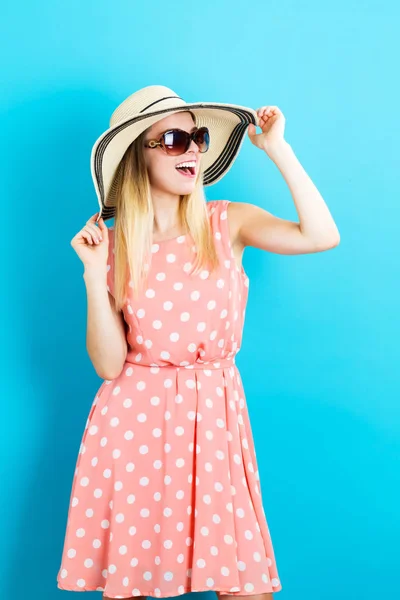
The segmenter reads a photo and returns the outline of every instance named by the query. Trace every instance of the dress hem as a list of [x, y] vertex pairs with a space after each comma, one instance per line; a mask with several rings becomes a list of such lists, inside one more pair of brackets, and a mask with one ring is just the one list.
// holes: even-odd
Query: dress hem
[[[136, 596], [150, 596], [154, 598], [166, 598], [175, 597], [178, 595], [182, 595], [187, 593], [196, 592], [216, 591], [225, 592], [229, 594], [238, 594], [238, 592], [231, 592], [231, 588], [226, 588], [216, 587], [218, 588], [209, 587], [201, 589], [194, 589], [190, 587], [185, 587], [183, 592], [178, 594], [164, 595], [155, 594], [153, 590], [138, 594], [134, 596], [131, 594], [128, 595], [118, 594], [114, 596], [106, 596], [106, 598], [131, 598]], [[92, 587], [75, 587], [61, 586], [57, 581], [57, 587], [62, 590], [69, 591], [85, 592], [88, 591], [105, 591], [98, 588], [102, 586]], [[279, 584], [278, 586], [268, 589], [260, 591], [244, 592], [240, 592], [240, 596], [250, 596], [265, 593], [275, 593], [281, 591], [283, 585]]]

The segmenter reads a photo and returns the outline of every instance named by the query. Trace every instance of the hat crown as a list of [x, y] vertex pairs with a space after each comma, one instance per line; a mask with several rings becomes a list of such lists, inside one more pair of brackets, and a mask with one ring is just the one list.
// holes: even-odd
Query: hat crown
[[186, 106], [186, 102], [181, 98], [171, 89], [162, 85], [149, 85], [135, 92], [129, 96], [121, 103], [117, 107], [113, 112], [110, 119], [110, 127], [113, 127], [121, 122], [148, 112], [153, 113], [159, 110], [161, 111], [167, 108], [178, 108]]

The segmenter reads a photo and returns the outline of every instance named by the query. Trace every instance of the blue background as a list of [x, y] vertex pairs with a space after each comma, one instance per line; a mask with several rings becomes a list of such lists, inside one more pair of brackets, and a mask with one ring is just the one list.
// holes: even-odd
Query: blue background
[[[2, 122], [1, 167], [3, 287], [2, 299], [2, 511], [1, 580], [4, 599], [73, 597], [73, 593], [56, 589], [71, 484], [80, 441], [95, 392], [100, 384], [85, 350], [86, 299], [82, 265], [69, 242], [98, 207], [89, 169], [90, 148], [106, 127], [112, 111], [130, 93], [149, 84], [165, 84], [189, 101], [225, 101], [247, 106], [278, 105], [286, 117], [286, 138], [327, 203], [341, 233], [341, 245], [327, 252], [295, 256], [273, 254], [249, 247], [242, 260], [251, 283], [242, 348], [236, 360], [244, 381], [257, 452], [263, 501], [273, 540], [283, 590], [275, 595], [279, 600], [396, 599], [399, 593], [399, 460], [400, 456], [399, 295], [399, 151], [398, 4], [368, 1], [304, 2], [168, 2], [49, 2], [10, 4], [2, 22]], [[223, 198], [257, 204], [281, 218], [298, 219], [289, 190], [275, 164], [247, 138], [231, 171], [218, 183], [206, 189], [207, 200]]]

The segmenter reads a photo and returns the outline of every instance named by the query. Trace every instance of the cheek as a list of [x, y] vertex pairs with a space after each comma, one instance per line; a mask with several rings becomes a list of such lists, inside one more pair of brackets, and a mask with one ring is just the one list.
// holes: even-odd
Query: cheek
[[156, 158], [148, 163], [148, 171], [149, 177], [151, 182], [157, 183], [165, 181], [171, 181], [175, 179], [174, 170], [174, 165], [167, 160], [162, 156]]

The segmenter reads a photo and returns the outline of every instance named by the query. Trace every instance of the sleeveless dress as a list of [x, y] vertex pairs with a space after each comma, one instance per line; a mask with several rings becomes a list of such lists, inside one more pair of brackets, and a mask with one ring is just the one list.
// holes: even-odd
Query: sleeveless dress
[[[282, 590], [262, 501], [255, 449], [243, 386], [235, 358], [240, 348], [250, 280], [243, 269], [238, 267], [230, 241], [227, 216], [228, 200], [216, 200], [205, 203], [220, 260], [220, 268], [212, 274], [205, 270], [195, 275], [188, 274], [196, 246], [185, 243], [188, 234], [153, 244], [148, 286], [137, 299], [128, 298], [123, 310], [127, 326], [128, 353], [122, 372], [116, 379], [103, 381], [94, 398], [83, 435], [73, 479], [62, 558], [57, 577], [57, 588], [73, 591], [101, 591], [109, 598], [129, 598], [136, 595], [166, 597], [197, 591], [217, 590], [223, 595], [252, 595]], [[108, 290], [113, 294], [113, 227], [109, 227]]]

